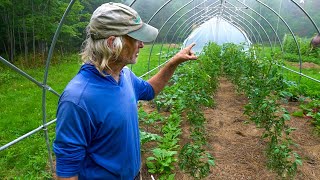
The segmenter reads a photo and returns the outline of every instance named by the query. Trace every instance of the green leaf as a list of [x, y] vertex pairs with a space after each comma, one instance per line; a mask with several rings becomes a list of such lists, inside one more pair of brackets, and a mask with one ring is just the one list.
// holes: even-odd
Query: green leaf
[[215, 166], [215, 164], [214, 160], [208, 160], [209, 165], [214, 166]]
[[302, 161], [300, 159], [296, 159], [295, 161], [298, 165], [302, 165]]
[[290, 120], [290, 115], [288, 114], [283, 114], [283, 118], [286, 120]]

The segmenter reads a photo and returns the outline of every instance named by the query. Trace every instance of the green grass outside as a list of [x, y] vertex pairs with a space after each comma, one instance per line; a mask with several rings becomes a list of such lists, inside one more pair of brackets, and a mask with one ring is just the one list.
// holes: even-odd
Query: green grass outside
[[[291, 81], [294, 81], [298, 83], [300, 80], [300, 86], [302, 93], [308, 96], [315, 98], [320, 98], [320, 83], [314, 81], [308, 78], [301, 76], [300, 78], [300, 75], [284, 69], [283, 71], [286, 78], [287, 79]], [[305, 69], [307, 68], [304, 68], [300, 71], [304, 74], [315, 79], [320, 80], [320, 68], [311, 68]], [[300, 72], [299, 68], [290, 64], [287, 62], [285, 62], [285, 66], [289, 68], [298, 72]]]
[[[0, 146], [1, 146], [42, 125], [42, 89], [33, 83], [7, 67], [0, 65], [0, 109], [1, 107], [0, 120], [1, 124], [0, 129]], [[47, 148], [45, 142], [43, 132], [41, 131], [0, 152], [0, 179], [43, 179], [50, 176]], [[80, 66], [80, 57], [75, 53], [74, 55], [69, 55], [60, 60], [61, 64], [55, 64], [50, 66], [48, 77], [48, 85], [53, 89], [60, 94], [67, 84], [78, 71]], [[151, 45], [145, 45], [145, 48], [141, 49], [139, 54], [138, 63], [132, 66], [133, 71], [138, 77], [148, 71], [148, 59]], [[58, 97], [50, 92], [47, 92], [47, 103], [46, 107], [47, 117], [47, 121], [54, 120], [57, 106]], [[44, 74], [44, 67], [29, 69], [24, 69], [26, 73], [42, 83]], [[159, 54], [161, 45], [155, 45], [151, 56], [149, 70], [154, 68], [159, 64]], [[55, 125], [49, 126], [49, 134], [51, 143], [50, 147], [52, 150], [52, 144], [55, 134]], [[166, 54], [167, 46], [163, 46], [164, 54]], [[160, 63], [163, 63], [167, 59], [161, 58]], [[147, 75], [144, 79], [148, 79]], [[158, 71], [156, 70], [153, 74]]]
[[[294, 82], [299, 83], [300, 80], [300, 93], [304, 95], [309, 96], [313, 98], [320, 98], [320, 83], [318, 83], [312, 80], [295, 73], [285, 69], [283, 71], [286, 79], [292, 81], [296, 81]], [[272, 51], [270, 47], [264, 47], [264, 49], [261, 53], [262, 56], [266, 56], [271, 59], [271, 51], [275, 54], [274, 58], [279, 60], [284, 59], [285, 65], [286, 67], [296, 71], [300, 72], [298, 65], [299, 65], [299, 56], [294, 54], [287, 53], [283, 54], [281, 53], [281, 49], [279, 45], [275, 46]], [[320, 68], [305, 68], [303, 67], [301, 71], [302, 73], [315, 79], [320, 80]], [[308, 62], [320, 65], [320, 59], [312, 57], [304, 56], [302, 56], [302, 62]], [[294, 67], [293, 63], [297, 63]]]

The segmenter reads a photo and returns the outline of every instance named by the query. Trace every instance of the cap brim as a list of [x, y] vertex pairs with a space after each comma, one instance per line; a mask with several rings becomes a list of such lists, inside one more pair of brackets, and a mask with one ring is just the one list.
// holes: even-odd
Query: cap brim
[[158, 34], [158, 29], [154, 28], [154, 27], [149, 25], [145, 23], [143, 23], [143, 26], [139, 29], [135, 31], [128, 33], [127, 35], [137, 40], [144, 42], [150, 42], [155, 40]]

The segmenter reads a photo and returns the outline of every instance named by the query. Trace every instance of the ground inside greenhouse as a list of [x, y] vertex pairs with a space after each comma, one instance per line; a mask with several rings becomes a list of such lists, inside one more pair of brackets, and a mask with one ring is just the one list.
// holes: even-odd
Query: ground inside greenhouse
[[[264, 150], [266, 146], [266, 142], [261, 137], [262, 131], [258, 129], [252, 124], [245, 124], [246, 117], [242, 113], [247, 100], [244, 96], [236, 93], [233, 85], [226, 78], [221, 78], [219, 88], [215, 94], [214, 98], [216, 103], [216, 107], [204, 109], [204, 113], [207, 120], [206, 130], [208, 135], [207, 140], [209, 144], [209, 150], [215, 159], [216, 166], [211, 168], [211, 173], [206, 179], [224, 180], [241, 179], [279, 179], [275, 174], [266, 168], [266, 158], [264, 154]], [[299, 146], [293, 149], [302, 157], [303, 165], [298, 168], [297, 175], [295, 179], [304, 180], [308, 179], [313, 180], [319, 179], [320, 175], [320, 137], [314, 134], [310, 119], [291, 116], [290, 126], [298, 129], [292, 133], [292, 138]], [[142, 158], [143, 160], [142, 173], [143, 179], [147, 180], [152, 179], [151, 174], [147, 172], [147, 168], [145, 164], [145, 160], [150, 154], [145, 151]], [[189, 129], [189, 124], [184, 120], [182, 125], [183, 133], [181, 136], [181, 145], [188, 141]], [[292, 113], [300, 108], [298, 102], [290, 102], [284, 105], [287, 110]], [[194, 179], [182, 172], [177, 167], [175, 179], [180, 180]], [[155, 109], [148, 104], [144, 104], [144, 108], [148, 113]], [[148, 143], [141, 148], [149, 150], [156, 144]], [[147, 128], [152, 131], [152, 127]]]

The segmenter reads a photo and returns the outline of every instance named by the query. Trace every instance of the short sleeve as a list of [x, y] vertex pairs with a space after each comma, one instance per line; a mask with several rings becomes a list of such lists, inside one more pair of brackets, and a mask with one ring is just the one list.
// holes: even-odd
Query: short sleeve
[[137, 99], [138, 100], [152, 100], [155, 96], [155, 94], [152, 86], [146, 81], [139, 77], [138, 77], [131, 71], [127, 68], [125, 68], [129, 71], [130, 77], [132, 81], [134, 88]]

